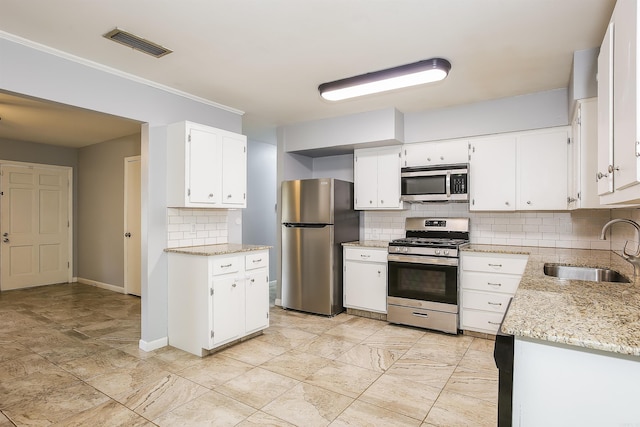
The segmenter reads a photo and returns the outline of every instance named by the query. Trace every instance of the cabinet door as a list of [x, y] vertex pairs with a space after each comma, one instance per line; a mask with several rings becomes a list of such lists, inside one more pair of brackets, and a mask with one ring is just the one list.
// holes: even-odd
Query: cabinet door
[[503, 136], [477, 139], [472, 143], [470, 155], [470, 166], [469, 170], [470, 178], [470, 210], [475, 211], [485, 210], [498, 211], [511, 211], [515, 210], [516, 192], [515, 178], [516, 174], [516, 141], [514, 136]]
[[572, 136], [568, 150], [567, 167], [567, 207], [569, 210], [580, 208], [580, 187], [581, 169], [580, 165], [581, 159], [581, 136], [580, 131], [581, 109], [581, 105], [578, 104], [575, 111], [574, 118], [572, 122]]
[[221, 183], [219, 171], [221, 164], [222, 146], [217, 133], [196, 129], [191, 129], [189, 134], [188, 149], [188, 185], [187, 196], [190, 203], [198, 203], [219, 204], [221, 200]]
[[535, 133], [519, 136], [517, 140], [517, 164], [519, 189], [518, 194], [518, 210], [562, 210], [567, 209], [567, 169], [568, 133], [565, 129], [548, 133]]
[[637, 128], [639, 119], [637, 113], [637, 41], [638, 9], [636, 0], [622, 0], [617, 2], [614, 15], [615, 29], [613, 45], [613, 55], [614, 59], [613, 70], [613, 100], [614, 170], [614, 186], [616, 191], [637, 184], [640, 180], [638, 174], [638, 137]]
[[601, 47], [598, 58], [598, 137], [597, 160], [597, 189], [598, 195], [604, 195], [612, 193], [614, 189], [614, 175], [608, 171], [609, 167], [613, 165], [613, 40], [614, 24], [610, 22]]
[[245, 283], [246, 297], [246, 302], [245, 307], [246, 311], [245, 318], [245, 333], [249, 334], [268, 327], [269, 323], [269, 281], [268, 274], [266, 269], [260, 269], [248, 275]]
[[354, 181], [355, 209], [369, 209], [378, 207], [377, 199], [378, 185], [378, 158], [377, 151], [363, 150], [356, 150], [354, 158]]
[[213, 295], [211, 295], [212, 313], [210, 344], [210, 348], [222, 343], [241, 337], [244, 333], [245, 328], [244, 319], [244, 302], [245, 298], [244, 291], [244, 284], [238, 277], [229, 276], [213, 279]]
[[386, 302], [387, 294], [387, 268], [386, 264], [357, 262], [347, 261], [344, 267], [344, 306], [352, 308], [383, 313], [387, 312]]
[[242, 135], [233, 136], [222, 134], [222, 155], [224, 160], [222, 164], [222, 203], [226, 205], [238, 205], [245, 206], [246, 202], [246, 138]]
[[401, 157], [400, 159], [401, 148], [397, 147], [378, 151], [377, 170], [377, 204], [378, 208], [399, 208], [401, 203], [400, 198], [401, 185], [400, 181]]
[[404, 145], [404, 161], [403, 166], [407, 167], [426, 166], [468, 163], [468, 142], [463, 140], [452, 140], [450, 141], [442, 141], [407, 144]]

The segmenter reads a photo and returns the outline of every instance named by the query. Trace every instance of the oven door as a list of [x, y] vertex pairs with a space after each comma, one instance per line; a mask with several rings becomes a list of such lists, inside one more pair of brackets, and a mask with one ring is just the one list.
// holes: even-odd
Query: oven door
[[419, 256], [388, 254], [388, 296], [393, 297], [413, 300], [426, 301], [446, 304], [457, 305], [458, 301], [458, 258]]

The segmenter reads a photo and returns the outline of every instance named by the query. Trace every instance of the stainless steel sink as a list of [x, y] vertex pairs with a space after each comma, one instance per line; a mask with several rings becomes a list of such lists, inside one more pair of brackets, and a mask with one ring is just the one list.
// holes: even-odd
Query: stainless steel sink
[[614, 270], [604, 268], [588, 267], [562, 265], [546, 263], [544, 266], [544, 275], [555, 277], [561, 279], [579, 280], [597, 282], [608, 282], [627, 283], [631, 282], [626, 277]]

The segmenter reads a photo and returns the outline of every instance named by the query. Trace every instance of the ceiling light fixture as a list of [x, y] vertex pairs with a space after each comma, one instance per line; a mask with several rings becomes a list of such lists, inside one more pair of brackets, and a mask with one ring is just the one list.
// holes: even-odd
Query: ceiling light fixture
[[134, 49], [148, 54], [157, 58], [164, 56], [172, 52], [172, 50], [123, 30], [116, 28], [103, 35], [106, 38]]
[[321, 96], [326, 100], [335, 101], [392, 90], [443, 80], [448, 74], [451, 68], [451, 64], [448, 60], [440, 58], [434, 58], [413, 63], [330, 82], [321, 84], [318, 88]]

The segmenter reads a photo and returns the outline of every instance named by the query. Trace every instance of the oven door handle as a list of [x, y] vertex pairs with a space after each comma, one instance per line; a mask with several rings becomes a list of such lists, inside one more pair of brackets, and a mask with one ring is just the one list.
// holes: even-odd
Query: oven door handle
[[417, 264], [442, 265], [445, 266], [458, 266], [458, 258], [437, 257], [423, 256], [402, 255], [388, 254], [388, 262], [410, 263]]
[[445, 183], [446, 191], [446, 197], [449, 198], [451, 197], [451, 171], [447, 170]]

